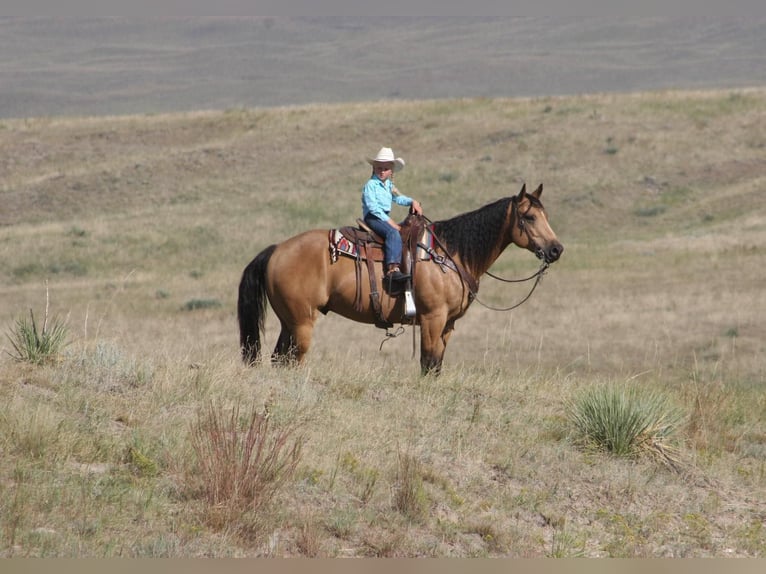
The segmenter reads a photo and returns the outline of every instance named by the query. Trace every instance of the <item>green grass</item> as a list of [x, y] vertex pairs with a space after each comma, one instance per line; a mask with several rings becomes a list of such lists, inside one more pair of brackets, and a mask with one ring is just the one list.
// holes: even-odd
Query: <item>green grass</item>
[[15, 360], [38, 365], [55, 360], [66, 345], [69, 334], [68, 327], [64, 320], [56, 318], [49, 319], [46, 312], [43, 324], [39, 326], [32, 310], [30, 308], [28, 320], [25, 316], [19, 317], [7, 335], [13, 349], [11, 355]]
[[619, 456], [632, 458], [647, 454], [657, 456], [664, 462], [674, 465], [678, 462], [675, 458], [677, 447], [673, 442], [683, 421], [683, 415], [680, 410], [670, 405], [667, 397], [655, 390], [647, 390], [635, 385], [613, 384], [589, 389], [574, 398], [569, 410], [569, 417], [574, 428], [574, 440], [589, 448], [597, 449]]
[[195, 298], [188, 301], [183, 305], [183, 309], [187, 311], [191, 311], [201, 309], [211, 309], [220, 308], [222, 305], [220, 301], [216, 299], [199, 299]]

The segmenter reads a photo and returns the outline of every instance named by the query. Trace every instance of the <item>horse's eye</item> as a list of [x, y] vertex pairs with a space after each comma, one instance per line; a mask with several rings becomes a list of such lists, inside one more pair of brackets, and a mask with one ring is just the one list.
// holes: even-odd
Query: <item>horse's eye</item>
[[525, 214], [524, 215], [523, 217], [526, 222], [533, 223], [536, 219], [537, 218], [533, 215]]

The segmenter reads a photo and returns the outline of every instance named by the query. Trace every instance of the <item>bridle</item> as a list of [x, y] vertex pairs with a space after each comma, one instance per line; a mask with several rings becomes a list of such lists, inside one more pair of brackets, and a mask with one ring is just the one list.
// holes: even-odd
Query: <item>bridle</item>
[[525, 222], [524, 217], [529, 210], [523, 214], [519, 215], [517, 198], [513, 196], [512, 203], [513, 201], [512, 219], [517, 220], [512, 223], [512, 227], [517, 226], [522, 233], [526, 234], [528, 241], [534, 248], [534, 253], [542, 262], [540, 268], [531, 276], [521, 279], [508, 279], [500, 277], [488, 271], [484, 272], [490, 277], [496, 280], [506, 283], [523, 283], [535, 279], [535, 282], [527, 295], [520, 301], [512, 306], [501, 308], [492, 306], [485, 303], [479, 299], [477, 293], [472, 292], [471, 294], [474, 300], [486, 308], [495, 311], [504, 312], [516, 309], [529, 299], [537, 287], [548, 268], [549, 264], [546, 260], [542, 249], [539, 247], [530, 234]]
[[[434, 233], [434, 239], [444, 252], [444, 258], [448, 259], [461, 278], [464, 289], [468, 290], [469, 302], [474, 300], [484, 307], [493, 311], [506, 312], [517, 308], [529, 299], [537, 287], [550, 264], [545, 259], [544, 253], [531, 236], [525, 222], [524, 217], [528, 211], [520, 215], [518, 211], [518, 199], [514, 196], [512, 201], [511, 230], [515, 226], [519, 227], [520, 232], [526, 234], [529, 243], [533, 246], [535, 255], [542, 261], [540, 268], [531, 276], [521, 279], [504, 279], [488, 271], [484, 272], [492, 278], [505, 283], [523, 283], [534, 279], [535, 282], [527, 295], [519, 302], [508, 307], [496, 307], [483, 302], [478, 297], [478, 285], [471, 276], [471, 281], [467, 280], [466, 273], [462, 266], [452, 258], [446, 248]], [[531, 207], [540, 202], [530, 197]], [[471, 283], [475, 285], [474, 289]]]

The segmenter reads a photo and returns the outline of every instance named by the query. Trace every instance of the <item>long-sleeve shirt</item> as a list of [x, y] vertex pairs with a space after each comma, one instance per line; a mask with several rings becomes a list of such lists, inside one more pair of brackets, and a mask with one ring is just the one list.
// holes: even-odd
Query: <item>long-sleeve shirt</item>
[[393, 193], [394, 185], [390, 178], [385, 181], [381, 180], [374, 174], [365, 185], [362, 191], [362, 204], [363, 218], [370, 214], [386, 222], [389, 219], [392, 203], [404, 206], [412, 205], [413, 199], [400, 193], [396, 194]]

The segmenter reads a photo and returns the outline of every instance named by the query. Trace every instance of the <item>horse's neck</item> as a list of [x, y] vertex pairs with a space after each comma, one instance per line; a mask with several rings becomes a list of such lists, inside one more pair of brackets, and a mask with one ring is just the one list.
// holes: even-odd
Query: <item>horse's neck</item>
[[510, 229], [515, 223], [515, 216], [517, 203], [514, 196], [508, 203], [506, 207], [503, 211], [502, 223], [499, 227], [494, 243], [491, 248], [487, 257], [476, 270], [478, 274], [477, 278], [486, 273], [505, 250], [512, 242], [512, 234]]
[[510, 242], [502, 241], [498, 241], [486, 258], [467, 267], [469, 271], [477, 280], [489, 270], [495, 262], [508, 246]]
[[[477, 280], [489, 269], [510, 243], [510, 234], [507, 227], [513, 224], [513, 200], [506, 205], [499, 201], [495, 208], [500, 209], [503, 205], [502, 213], [495, 213], [495, 218], [489, 218], [485, 211], [489, 206], [476, 211], [441, 223], [448, 238], [448, 249], [453, 252], [453, 256]], [[446, 231], [449, 226], [457, 226], [463, 229], [459, 232], [455, 230]]]

